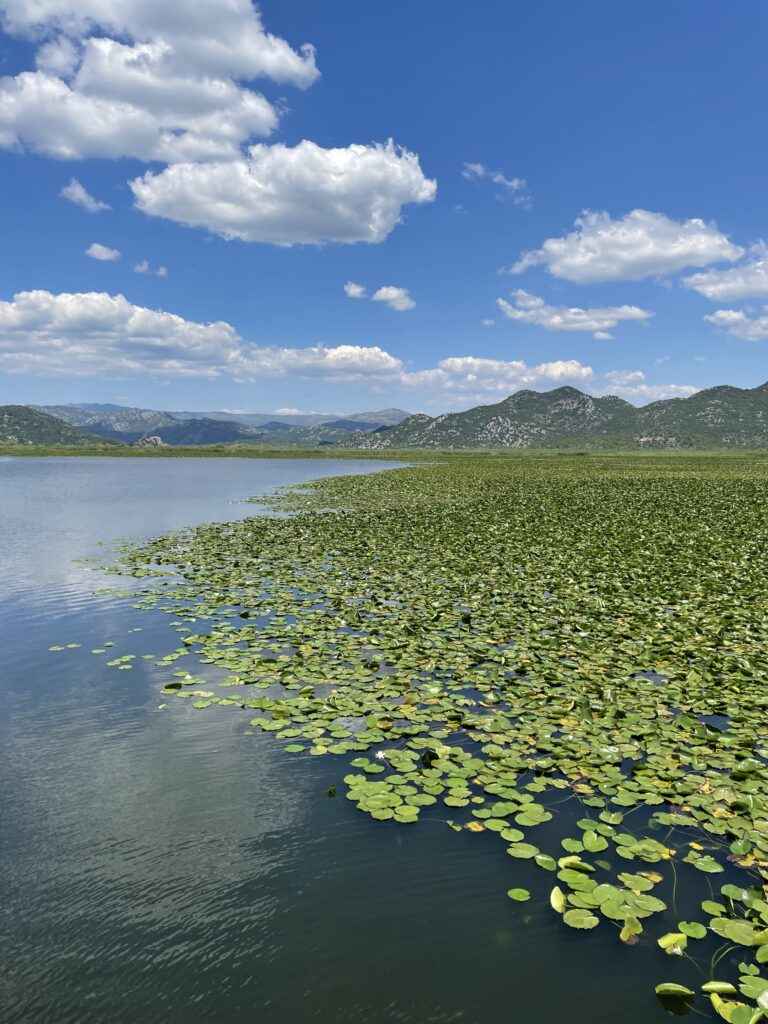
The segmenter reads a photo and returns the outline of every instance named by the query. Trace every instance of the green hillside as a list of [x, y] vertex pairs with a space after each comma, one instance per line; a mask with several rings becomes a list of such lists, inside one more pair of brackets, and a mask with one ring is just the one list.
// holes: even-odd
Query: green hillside
[[27, 406], [9, 405], [0, 407], [0, 445], [33, 445], [77, 447], [99, 445], [107, 443], [101, 438], [90, 435], [57, 418]]
[[752, 448], [768, 447], [768, 383], [750, 390], [724, 386], [699, 392], [688, 398], [657, 401], [639, 409], [616, 396], [594, 397], [568, 386], [548, 392], [520, 391], [498, 403], [435, 417], [416, 414], [397, 426], [352, 439], [358, 447], [371, 448], [558, 448], [581, 447], [589, 449], [643, 448], [671, 449]]

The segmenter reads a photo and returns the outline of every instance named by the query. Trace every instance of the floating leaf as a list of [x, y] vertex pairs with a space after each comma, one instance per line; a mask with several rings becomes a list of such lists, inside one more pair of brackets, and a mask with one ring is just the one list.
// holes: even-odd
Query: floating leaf
[[563, 914], [566, 909], [566, 899], [564, 894], [559, 887], [555, 887], [551, 890], [550, 897], [550, 903], [553, 909], [558, 913]]
[[529, 900], [531, 895], [527, 889], [521, 888], [512, 888], [507, 891], [508, 897], [517, 902], [525, 902]]
[[637, 941], [638, 936], [643, 933], [643, 927], [639, 920], [635, 917], [627, 917], [620, 932], [620, 937], [621, 941], [628, 944], [632, 944]]
[[720, 917], [716, 917], [710, 921], [709, 926], [712, 931], [731, 942], [746, 946], [751, 946], [755, 944], [755, 927], [747, 921]]
[[687, 935], [681, 932], [675, 933], [667, 933], [658, 940], [659, 947], [665, 952], [670, 955], [682, 955], [687, 945]]
[[693, 865], [699, 870], [706, 873], [719, 873], [724, 871], [724, 868], [715, 859], [710, 856], [704, 856], [693, 861]]
[[663, 997], [686, 999], [694, 997], [695, 993], [690, 989], [681, 984], [673, 983], [663, 983], [656, 986], [655, 991], [656, 995]]
[[514, 858], [523, 859], [530, 859], [536, 856], [539, 852], [538, 848], [530, 844], [524, 843], [514, 843], [507, 847], [507, 853]]
[[595, 928], [599, 923], [599, 919], [588, 911], [580, 909], [574, 909], [565, 911], [563, 919], [570, 928], [587, 930]]

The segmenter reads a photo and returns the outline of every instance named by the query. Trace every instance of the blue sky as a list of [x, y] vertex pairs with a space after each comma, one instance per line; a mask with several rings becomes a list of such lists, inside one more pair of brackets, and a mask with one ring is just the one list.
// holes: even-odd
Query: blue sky
[[758, 2], [630, 5], [610, 3], [450, 4], [251, 3], [241, 0], [0, 0], [0, 402], [114, 401], [157, 408], [352, 411], [395, 405], [434, 413], [498, 400], [521, 386], [545, 390], [565, 383], [641, 403], [725, 382], [751, 388], [768, 379], [768, 227], [765, 222], [766, 7]]

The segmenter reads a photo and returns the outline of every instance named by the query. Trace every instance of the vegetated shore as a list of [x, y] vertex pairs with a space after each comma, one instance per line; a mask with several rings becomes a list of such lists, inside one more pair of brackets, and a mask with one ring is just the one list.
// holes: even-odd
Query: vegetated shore
[[[215, 445], [144, 448], [127, 446], [62, 447], [27, 445], [0, 445], [0, 456], [33, 457], [171, 458], [249, 458], [272, 459], [361, 459], [379, 461], [398, 461], [404, 453], [385, 450], [362, 450], [325, 447], [304, 449], [298, 448], [262, 448], [255, 446]], [[423, 458], [434, 459], [435, 451], [414, 451], [408, 453], [408, 460]]]
[[465, 460], [470, 457], [483, 462], [500, 459], [534, 461], [554, 458], [611, 460], [631, 458], [639, 460], [702, 459], [713, 457], [728, 460], [768, 460], [768, 448], [693, 449], [584, 449], [508, 448], [456, 449], [416, 448], [394, 449], [365, 449], [333, 447], [308, 448], [288, 447], [263, 447], [247, 445], [229, 445], [173, 446], [154, 448], [115, 446], [76, 447], [0, 444], [0, 456], [31, 457], [184, 458], [330, 459], [354, 459], [378, 461], [406, 461]]
[[[768, 742], [764, 734], [768, 711], [768, 460], [766, 453], [560, 456], [541, 452], [442, 456], [431, 450], [430, 462], [377, 474], [323, 479], [300, 493], [287, 490], [274, 504], [297, 515], [204, 526], [184, 536], [162, 537], [126, 555], [124, 570], [140, 576], [180, 572], [183, 582], [149, 587], [143, 602], [173, 613], [184, 640], [168, 660], [198, 657], [231, 673], [222, 684], [201, 690], [193, 671], [170, 674], [163, 691], [197, 712], [240, 715], [243, 729], [265, 730], [294, 755], [339, 758], [339, 791], [378, 828], [391, 830], [426, 819], [455, 831], [478, 833], [475, 841], [503, 843], [509, 858], [509, 906], [533, 902], [577, 934], [591, 932], [658, 960], [658, 997], [680, 1009], [689, 1004], [736, 1024], [760, 1020], [768, 982]], [[611, 954], [603, 944], [596, 948], [596, 976]]]

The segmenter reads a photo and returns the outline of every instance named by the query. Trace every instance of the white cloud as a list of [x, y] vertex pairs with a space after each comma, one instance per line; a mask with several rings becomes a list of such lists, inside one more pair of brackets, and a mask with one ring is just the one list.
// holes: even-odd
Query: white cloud
[[750, 341], [758, 341], [768, 339], [768, 307], [764, 307], [763, 315], [751, 316], [743, 311], [731, 310], [719, 310], [704, 317], [707, 322], [735, 337]]
[[6, 33], [45, 41], [37, 53], [37, 70], [0, 79], [0, 146], [28, 149], [62, 159], [123, 156], [163, 162], [236, 159], [248, 138], [268, 135], [276, 128], [280, 113], [259, 93], [240, 84], [260, 76], [305, 88], [318, 77], [313, 48], [306, 46], [295, 52], [285, 41], [264, 32], [259, 13], [249, 0], [179, 0], [172, 4], [138, 0], [3, 0], [1, 18]]
[[768, 253], [765, 246], [761, 245], [756, 248], [757, 258], [735, 267], [722, 270], [712, 270], [695, 274], [683, 279], [684, 285], [713, 301], [720, 302], [736, 301], [747, 298], [768, 296]]
[[[490, 402], [521, 388], [540, 388], [575, 382], [578, 386], [599, 381], [591, 367], [576, 360], [557, 360], [530, 365], [521, 360], [501, 360], [467, 356], [450, 357], [425, 370], [408, 370], [400, 359], [374, 345], [314, 345], [299, 348], [258, 345], [245, 341], [228, 322], [199, 323], [171, 313], [131, 304], [124, 296], [104, 293], [53, 293], [41, 290], [18, 293], [9, 301], [0, 301], [0, 372], [65, 378], [94, 376], [101, 379], [149, 376], [155, 379], [199, 378], [206, 379], [228, 378], [236, 382], [256, 382], [277, 378], [310, 379], [316, 382], [351, 383], [389, 392], [398, 385], [411, 392], [422, 390], [438, 404]], [[611, 392], [648, 400], [691, 393], [696, 389], [681, 385], [646, 385], [641, 371], [610, 371], [602, 376]], [[276, 412], [285, 415], [307, 411], [283, 407]]]
[[65, 78], [73, 75], [80, 61], [79, 49], [67, 36], [60, 36], [43, 44], [36, 53], [35, 62], [38, 69], [47, 73]]
[[161, 40], [173, 46], [175, 60], [182, 64], [191, 64], [208, 75], [228, 74], [245, 79], [264, 77], [303, 88], [312, 84], [318, 76], [312, 47], [305, 44], [297, 53], [285, 41], [265, 32], [258, 10], [250, 0], [176, 0], [173, 4], [147, 0], [3, 0], [2, 23], [6, 32], [34, 38], [42, 32], [59, 33], [73, 39], [81, 39], [101, 29], [119, 36]]
[[405, 386], [445, 392], [451, 399], [506, 394], [513, 390], [543, 383], [559, 383], [563, 381], [583, 381], [591, 379], [595, 373], [591, 367], [582, 364], [576, 360], [559, 360], [531, 366], [520, 360], [509, 361], [467, 356], [442, 359], [435, 368], [402, 374], [401, 381]]
[[487, 180], [501, 187], [513, 196], [513, 200], [516, 205], [528, 206], [530, 202], [530, 196], [527, 192], [527, 183], [525, 179], [520, 177], [508, 178], [502, 172], [489, 169], [484, 164], [477, 162], [465, 162], [463, 166], [462, 175], [466, 180]]
[[400, 221], [403, 205], [433, 201], [437, 184], [423, 176], [417, 156], [394, 145], [354, 145], [344, 148], [325, 149], [306, 139], [294, 147], [257, 145], [249, 149], [249, 158], [228, 163], [176, 164], [157, 174], [149, 173], [130, 182], [139, 209], [150, 215], [163, 217], [189, 226], [202, 227], [225, 238], [282, 245], [362, 242], [377, 243], [383, 241]]
[[614, 336], [610, 332], [601, 330], [594, 332], [593, 337], [598, 340], [612, 340]]
[[[371, 301], [384, 303], [394, 310], [402, 312], [414, 308], [416, 304], [406, 288], [390, 285], [379, 287], [370, 297]], [[348, 280], [344, 287], [345, 294], [351, 299], [365, 299], [369, 297], [365, 286]]]
[[588, 283], [615, 280], [635, 280], [677, 272], [689, 267], [702, 267], [718, 261], [734, 261], [743, 255], [744, 250], [734, 245], [715, 226], [697, 218], [677, 222], [660, 213], [637, 209], [614, 221], [607, 213], [587, 211], [575, 221], [576, 230], [563, 237], [547, 239], [538, 250], [527, 252], [508, 270], [512, 273], [521, 273], [533, 266], [544, 265], [552, 276], [580, 283]]
[[[666, 384], [652, 385], [645, 383], [630, 383], [624, 384], [611, 384], [607, 389], [603, 389], [604, 394], [617, 395], [631, 401], [636, 400], [649, 402], [672, 398], [686, 398], [700, 390], [699, 388], [689, 385]], [[604, 375], [610, 379], [611, 373]]]
[[410, 310], [414, 308], [416, 304], [407, 289], [395, 286], [381, 286], [372, 296], [372, 301], [384, 303], [394, 310], [402, 312]]
[[616, 371], [609, 371], [604, 374], [605, 379], [618, 385], [628, 385], [637, 384], [645, 381], [645, 376], [644, 372], [639, 370], [627, 371], [618, 370]]
[[67, 185], [63, 187], [59, 194], [61, 198], [63, 198], [84, 209], [90, 213], [97, 213], [110, 210], [111, 206], [107, 203], [97, 199], [89, 193], [79, 180], [73, 177]]
[[142, 260], [134, 266], [134, 271], [139, 274], [156, 276], [162, 278], [167, 278], [168, 274], [167, 268], [161, 265], [156, 268], [152, 267], [147, 259]]
[[121, 260], [121, 251], [108, 247], [95, 242], [90, 245], [85, 254], [98, 261], [115, 262]]
[[347, 296], [352, 299], [361, 299], [367, 297], [366, 288], [359, 284], [351, 281], [347, 281], [344, 286], [344, 291]]
[[297, 348], [254, 345], [243, 340], [228, 322], [202, 323], [189, 321], [177, 315], [131, 304], [124, 296], [101, 293], [52, 293], [43, 290], [18, 293], [11, 302], [0, 301], [0, 371], [55, 376], [113, 376], [152, 375], [158, 377], [229, 377], [242, 382], [287, 375], [345, 381], [396, 381], [404, 371], [402, 362], [377, 346], [346, 345]]
[[579, 307], [553, 307], [548, 305], [539, 297], [530, 294], [520, 288], [512, 293], [515, 302], [514, 306], [502, 298], [497, 299], [498, 308], [511, 320], [543, 327], [548, 330], [561, 331], [592, 332], [596, 338], [612, 337], [606, 332], [622, 321], [647, 321], [653, 314], [638, 307], [628, 306], [583, 309]]
[[495, 326], [496, 322], [493, 318], [483, 318], [481, 321], [482, 326], [489, 328]]

